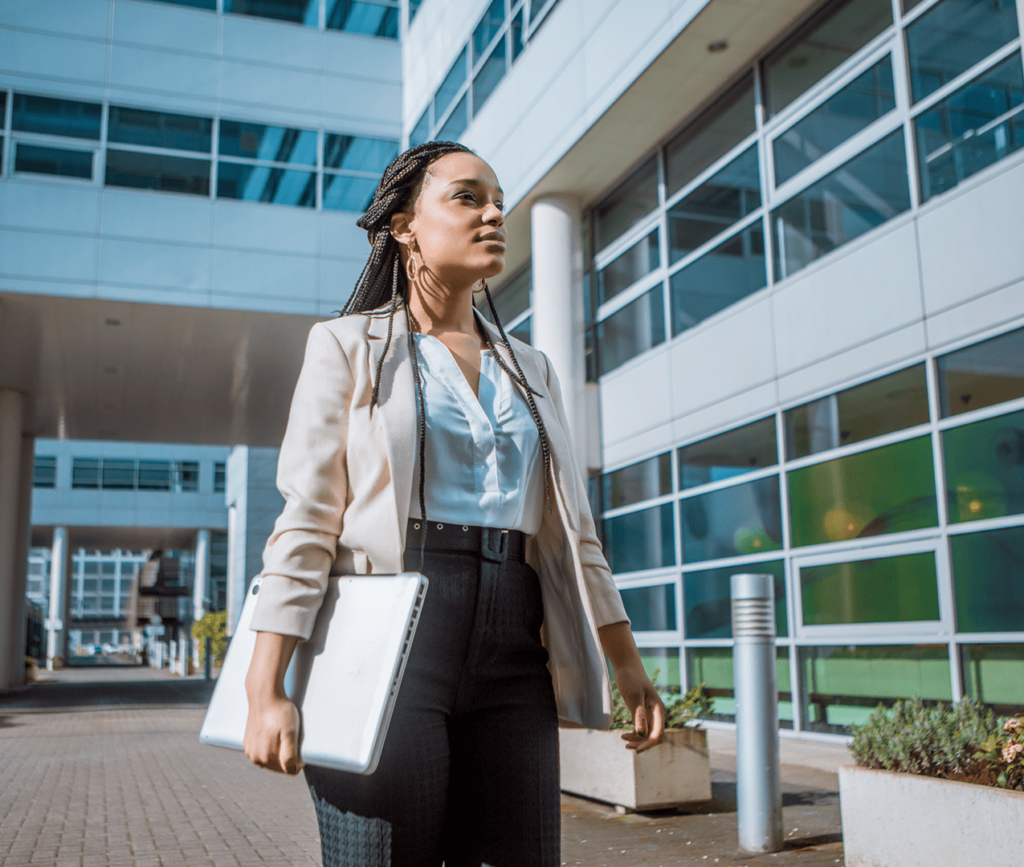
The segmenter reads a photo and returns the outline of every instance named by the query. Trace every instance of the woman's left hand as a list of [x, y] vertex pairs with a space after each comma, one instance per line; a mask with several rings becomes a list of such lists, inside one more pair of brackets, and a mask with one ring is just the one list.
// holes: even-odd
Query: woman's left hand
[[666, 709], [654, 686], [639, 660], [635, 662], [615, 668], [615, 678], [617, 687], [632, 715], [634, 731], [623, 734], [622, 738], [627, 742], [627, 748], [641, 753], [662, 742], [665, 723]]

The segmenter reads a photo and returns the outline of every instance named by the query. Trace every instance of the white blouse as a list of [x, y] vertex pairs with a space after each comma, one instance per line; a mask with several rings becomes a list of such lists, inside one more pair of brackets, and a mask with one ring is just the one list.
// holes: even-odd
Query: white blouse
[[[543, 480], [538, 465], [540, 451], [539, 434], [524, 397], [488, 351], [483, 349], [477, 398], [447, 346], [430, 335], [415, 334], [425, 407], [426, 425], [425, 448], [425, 506], [430, 521], [509, 529], [535, 536], [541, 525], [543, 502]], [[419, 460], [417, 455], [414, 473], [410, 517], [421, 518], [419, 503]]]

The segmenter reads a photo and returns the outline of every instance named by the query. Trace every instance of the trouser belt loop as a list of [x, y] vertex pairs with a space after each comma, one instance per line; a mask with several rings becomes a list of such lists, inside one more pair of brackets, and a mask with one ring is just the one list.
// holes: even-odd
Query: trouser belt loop
[[486, 559], [498, 563], [505, 562], [508, 557], [509, 549], [509, 531], [500, 529], [488, 528], [482, 528], [481, 539], [481, 555]]

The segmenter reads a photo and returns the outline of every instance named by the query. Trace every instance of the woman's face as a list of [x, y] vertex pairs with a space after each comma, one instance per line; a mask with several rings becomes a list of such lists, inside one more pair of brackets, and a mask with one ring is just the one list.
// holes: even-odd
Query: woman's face
[[506, 232], [503, 214], [503, 194], [493, 170], [477, 156], [467, 153], [453, 153], [440, 158], [430, 165], [411, 214], [399, 214], [392, 218], [392, 235], [418, 258], [417, 265], [423, 267], [445, 286], [454, 289], [465, 288], [481, 279], [495, 276], [504, 269], [506, 250]]

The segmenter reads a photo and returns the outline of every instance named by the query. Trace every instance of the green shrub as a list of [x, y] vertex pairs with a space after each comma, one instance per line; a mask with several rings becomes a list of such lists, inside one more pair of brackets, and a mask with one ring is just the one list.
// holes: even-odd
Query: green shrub
[[[692, 688], [683, 696], [670, 703], [666, 703], [666, 728], [681, 728], [694, 721], [701, 715], [710, 712], [713, 700], [704, 693], [704, 683]], [[614, 683], [612, 687], [613, 707], [613, 719], [609, 730], [622, 730], [631, 731], [633, 727], [632, 714]], [[655, 670], [652, 680], [657, 677], [659, 671]]]
[[199, 648], [200, 666], [205, 665], [205, 638], [211, 637], [211, 650], [214, 663], [221, 663], [227, 647], [226, 625], [227, 615], [226, 611], [208, 612], [199, 620], [193, 623], [191, 629], [192, 637], [198, 640]]
[[1006, 788], [1024, 791], [1024, 717], [1012, 717], [1003, 721], [1002, 726], [991, 733], [986, 741], [982, 744], [977, 756], [996, 776], [996, 785]]

